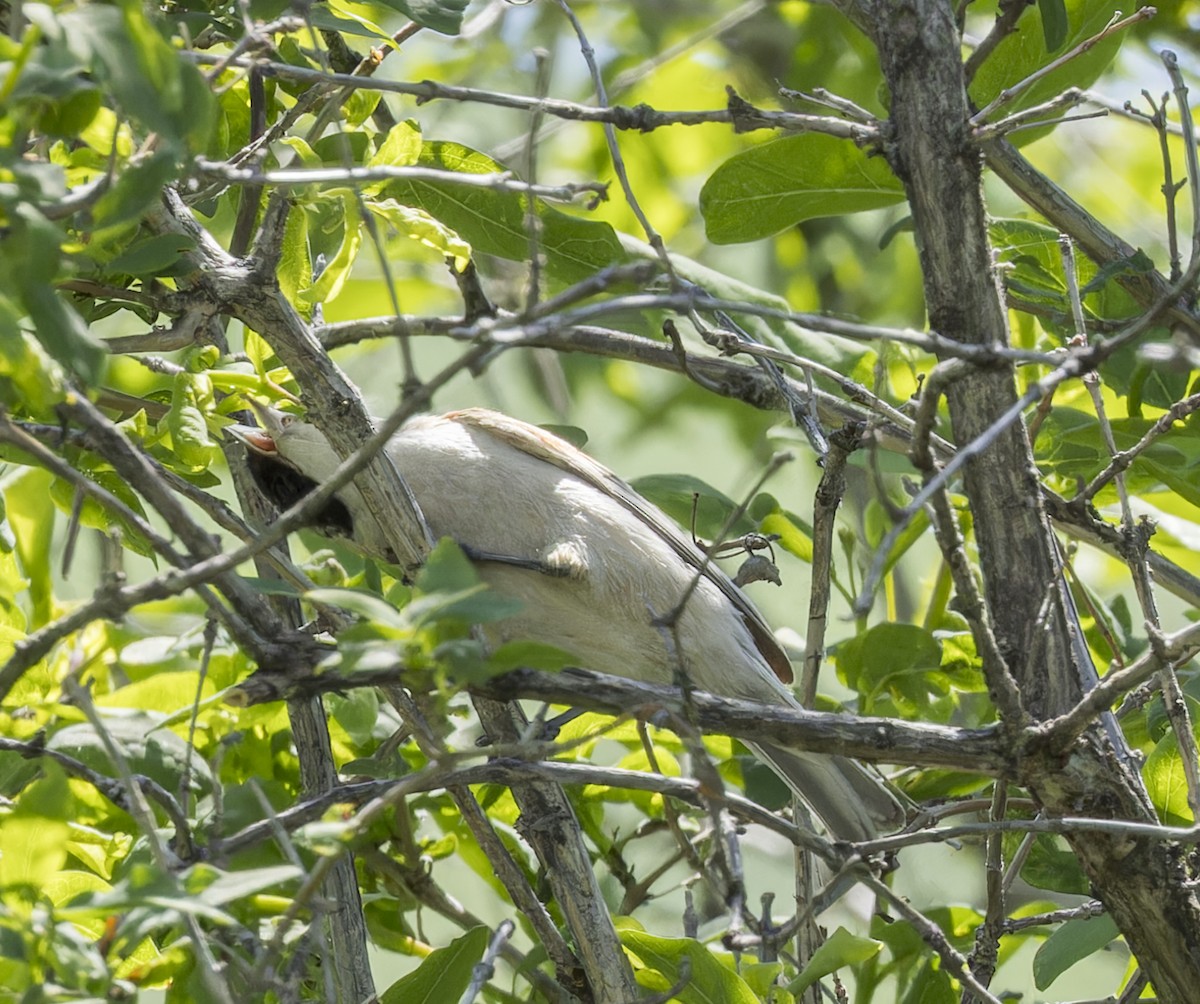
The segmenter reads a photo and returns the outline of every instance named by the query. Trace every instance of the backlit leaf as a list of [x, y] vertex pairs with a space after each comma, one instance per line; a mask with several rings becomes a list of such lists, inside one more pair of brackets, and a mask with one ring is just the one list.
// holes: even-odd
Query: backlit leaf
[[881, 156], [872, 157], [849, 141], [821, 134], [812, 133], [781, 138], [747, 150], [722, 163], [705, 183], [699, 199], [708, 238], [718, 244], [740, 243], [769, 237], [804, 220], [852, 213], [894, 205], [904, 200], [903, 188]]

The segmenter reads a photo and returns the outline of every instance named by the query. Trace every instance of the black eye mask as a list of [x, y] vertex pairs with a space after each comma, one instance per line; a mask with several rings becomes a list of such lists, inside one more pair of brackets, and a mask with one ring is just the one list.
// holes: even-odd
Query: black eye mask
[[[246, 456], [249, 470], [260, 491], [281, 511], [286, 510], [304, 498], [319, 486], [316, 481], [304, 475], [276, 457], [267, 457], [247, 449]], [[347, 506], [336, 496], [324, 504], [311, 518], [311, 525], [324, 536], [353, 538], [353, 519]]]

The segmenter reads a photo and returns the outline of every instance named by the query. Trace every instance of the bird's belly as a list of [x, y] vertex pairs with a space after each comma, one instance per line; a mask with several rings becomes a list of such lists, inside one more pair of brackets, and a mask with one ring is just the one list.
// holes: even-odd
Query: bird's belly
[[582, 668], [657, 684], [674, 684], [681, 665], [695, 687], [721, 695], [774, 703], [789, 700], [789, 696], [763, 663], [748, 632], [721, 593], [704, 581], [691, 596], [674, 632], [660, 623], [680, 599], [687, 582], [620, 583], [552, 576], [525, 569], [485, 562], [479, 565], [481, 578], [499, 593], [522, 602], [522, 609], [510, 618], [487, 625], [485, 631], [492, 644], [531, 639], [559, 647], [570, 654]]

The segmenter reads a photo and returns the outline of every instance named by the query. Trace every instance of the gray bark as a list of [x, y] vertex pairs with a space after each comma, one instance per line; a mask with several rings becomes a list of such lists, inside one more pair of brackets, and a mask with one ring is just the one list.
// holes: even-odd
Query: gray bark
[[[952, 8], [945, 0], [889, 0], [871, 5], [848, 4], [847, 12], [874, 38], [891, 96], [890, 138], [885, 153], [907, 190], [920, 252], [930, 326], [943, 335], [977, 344], [1006, 344], [1006, 323], [993, 276], [981, 187], [982, 156], [970, 133], [959, 37]], [[1008, 670], [1017, 683], [1025, 713], [1040, 721], [1069, 709], [1081, 696], [1081, 672], [1075, 641], [1080, 630], [1063, 583], [1050, 524], [1044, 509], [1030, 446], [1022, 424], [1014, 424], [965, 469], [965, 487], [972, 511], [991, 622]], [[1200, 974], [1200, 903], [1190, 885], [1184, 850], [1177, 845], [1118, 835], [1090, 833], [1068, 837], [1084, 869], [1163, 1001], [1193, 1001]], [[1143, 787], [1099, 723], [1065, 751], [1026, 741], [1018, 774], [1049, 813], [1146, 822], [1156, 820]], [[947, 396], [955, 440], [961, 445], [974, 439], [1017, 399], [1012, 368], [976, 369], [950, 386]]]

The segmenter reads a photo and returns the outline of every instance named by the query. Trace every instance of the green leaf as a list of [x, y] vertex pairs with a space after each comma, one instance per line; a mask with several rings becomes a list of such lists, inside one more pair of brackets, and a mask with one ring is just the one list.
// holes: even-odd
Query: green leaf
[[540, 428], [566, 441], [580, 450], [585, 448], [589, 438], [586, 430], [578, 426], [552, 423], [539, 423]]
[[357, 128], [363, 125], [374, 113], [377, 109], [382, 97], [380, 92], [365, 88], [358, 88], [353, 90], [342, 106], [342, 112], [346, 125]]
[[1069, 26], [1066, 8], [1064, 0], [1038, 0], [1038, 8], [1041, 15], [1043, 36], [1047, 53], [1055, 53], [1062, 47], [1066, 39]]
[[810, 534], [806, 533], [789, 514], [780, 509], [764, 517], [761, 521], [759, 531], [765, 534], [777, 534], [779, 546], [803, 561], [811, 563], [813, 554], [813, 543]]
[[[694, 525], [698, 535], [711, 539], [720, 533], [737, 504], [726, 495], [701, 479], [687, 474], [652, 474], [635, 479], [631, 485], [639, 494], [659, 507], [688, 533]], [[730, 531], [735, 536], [753, 531], [757, 527], [747, 518], [743, 517]], [[695, 503], [695, 515], [693, 519], [693, 498], [698, 494], [699, 498]]]
[[[1082, 287], [1080, 292], [1084, 297], [1103, 288], [1111, 280], [1126, 276], [1146, 275], [1154, 271], [1154, 264], [1147, 254], [1139, 248], [1130, 256], [1117, 258], [1105, 264], [1097, 270], [1095, 276]], [[1131, 316], [1134, 310], [1125, 311], [1122, 316]]]
[[[150, 932], [176, 923], [180, 915], [192, 915], [209, 920], [221, 926], [231, 926], [234, 922], [231, 916], [208, 902], [199, 894], [222, 874], [211, 865], [198, 865], [178, 876], [163, 873], [147, 864], [139, 863], [130, 868], [110, 889], [80, 897], [65, 914], [78, 917], [90, 915], [103, 917], [115, 913], [128, 911], [131, 915], [124, 918], [122, 930], [135, 943]], [[285, 865], [294, 877], [297, 869]]]
[[779, 993], [777, 989], [778, 979], [783, 970], [783, 964], [778, 962], [766, 963], [751, 963], [743, 960], [739, 968], [740, 975], [758, 996], [764, 1000], [771, 1000], [771, 993], [776, 994], [774, 1004], [792, 1004], [786, 997]]
[[79, 314], [62, 300], [52, 284], [60, 275], [62, 231], [28, 204], [18, 204], [8, 216], [9, 229], [0, 245], [0, 281], [15, 292], [34, 326], [37, 339], [54, 359], [78, 376], [87, 385], [97, 384], [103, 375], [107, 355], [102, 345], [93, 337]]
[[[402, 179], [390, 182], [383, 193], [402, 204], [423, 209], [470, 243], [476, 251], [515, 261], [528, 261], [532, 243], [527, 230], [528, 197], [499, 189], [457, 185], [450, 181], [413, 181]], [[545, 256], [548, 273], [564, 282], [576, 282], [607, 266], [623, 261], [626, 256], [612, 227], [606, 223], [576, 218], [535, 200], [534, 207], [541, 225], [539, 248]], [[491, 174], [505, 171], [504, 166], [472, 148], [452, 142], [425, 142], [417, 164], [463, 174]]]
[[[928, 515], [925, 509], [920, 509], [910, 520], [894, 541], [888, 553], [884, 567], [885, 574], [890, 573], [909, 549], [926, 537], [930, 526]], [[868, 503], [864, 521], [869, 544], [874, 547], [881, 543], [893, 525], [891, 517], [878, 500], [873, 499]]]
[[94, 386], [101, 382], [106, 368], [107, 354], [77, 312], [65, 303], [51, 287], [41, 282], [23, 288], [23, 302], [35, 326], [37, 338], [49, 353], [61, 364], [76, 374], [85, 386]]
[[65, 33], [78, 56], [89, 63], [117, 101], [123, 111], [166, 140], [184, 143], [196, 150], [208, 136], [216, 106], [200, 71], [185, 60], [167, 43], [135, 0], [125, 0], [116, 6], [90, 6], [85, 10], [70, 12], [59, 18]]
[[[1047, 307], [1061, 315], [1061, 319], [1043, 318], [1042, 325], [1065, 340], [1074, 334], [1058, 231], [1044, 224], [1022, 219], [995, 219], [989, 225], [989, 234], [998, 257], [1008, 267], [1005, 271], [1005, 285], [1024, 299]], [[1088, 315], [1109, 320], [1117, 320], [1133, 316], [1141, 309], [1116, 281], [1123, 276], [1143, 274], [1153, 269], [1153, 263], [1143, 252], [1138, 251], [1129, 257], [1100, 268], [1083, 253], [1075, 254], [1082, 303]], [[1133, 351], [1120, 368], [1127, 370], [1132, 363]]]
[[[1080, 865], [1078, 858], [1065, 844], [1061, 838], [1051, 835], [1041, 834], [1036, 836], [1021, 871], [1021, 878], [1033, 887], [1071, 895], [1088, 895], [1090, 884]], [[1015, 853], [1023, 835], [1015, 834], [1009, 852]]]
[[1200, 510], [1200, 467], [1193, 460], [1185, 465], [1180, 463], [1178, 459], [1169, 455], [1175, 451], [1163, 450], [1161, 455], [1165, 454], [1169, 458], [1166, 463], [1150, 455], [1156, 448], [1152, 447], [1140, 456], [1134, 468], [1150, 473], [1163, 485], [1169, 488], [1180, 498]]
[[[79, 505], [79, 518], [81, 525], [115, 536], [114, 531], [119, 531], [122, 545], [134, 553], [148, 557], [154, 553], [150, 543], [132, 523], [106, 505], [87, 495]], [[83, 469], [79, 472], [112, 494], [145, 519], [146, 514], [140, 499], [125, 480], [110, 468], [103, 467], [98, 469]], [[78, 488], [67, 480], [56, 478], [50, 486], [49, 497], [65, 512], [71, 512], [76, 505]]]
[[449, 537], [438, 541], [417, 576], [416, 585], [420, 592], [427, 595], [438, 592], [459, 592], [477, 586], [480, 580], [476, 570], [460, 547]]
[[32, 335], [23, 334], [17, 324], [18, 308], [9, 300], [0, 294], [0, 378], [5, 384], [6, 406], [13, 411], [35, 417], [51, 417], [53, 406], [61, 399], [64, 392], [64, 374], [59, 367], [51, 363], [46, 352]]
[[[1109, 462], [1109, 452], [1103, 440], [1099, 424], [1094, 415], [1068, 408], [1053, 408], [1039, 433], [1036, 445], [1039, 464], [1053, 471], [1058, 477], [1090, 479]], [[1157, 489], [1164, 485], [1193, 506], [1200, 506], [1200, 443], [1185, 429], [1177, 428], [1155, 442], [1140, 454], [1124, 475], [1126, 485], [1131, 491], [1142, 492]], [[1128, 450], [1152, 427], [1152, 421], [1141, 418], [1111, 419], [1110, 426], [1118, 450]], [[1114, 490], [1110, 487], [1104, 490], [1101, 499]]]
[[469, 986], [474, 966], [482, 957], [487, 947], [490, 935], [489, 929], [482, 925], [471, 929], [443, 948], [435, 950], [414, 970], [384, 990], [380, 996], [381, 1004], [441, 1004], [459, 999]]
[[578, 665], [578, 660], [572, 654], [552, 645], [534, 641], [514, 641], [502, 644], [492, 654], [489, 663], [494, 672], [503, 672], [518, 668], [529, 668], [549, 672], [556, 672], [567, 666]]
[[307, 305], [332, 301], [340, 292], [357, 257], [362, 241], [362, 230], [357, 197], [353, 192], [342, 190], [336, 192], [331, 190], [326, 195], [341, 194], [343, 213], [343, 236], [338, 251], [315, 282], [300, 290], [296, 297], [299, 303]]
[[[1018, 21], [1016, 29], [1007, 35], [979, 68], [969, 87], [970, 99], [979, 108], [985, 108], [1003, 90], [1020, 82], [1052, 61], [1052, 52], [1062, 48], [1073, 47], [1102, 31], [1116, 13], [1129, 8], [1110, 0], [1053, 0], [1029, 7]], [[1128, 32], [1114, 32], [1085, 52], [1049, 73], [1003, 108], [1001, 114], [1007, 114], [1045, 101], [1070, 87], [1087, 88], [1094, 83], [1114, 59]], [[1058, 6], [1066, 20], [1065, 28], [1045, 24], [1046, 6]], [[1023, 130], [1013, 136], [1018, 143], [1025, 143], [1042, 134], [1044, 130]], [[1048, 43], [1061, 32], [1058, 47], [1051, 49]], [[1051, 16], [1057, 21], [1061, 15], [1055, 10]]]
[[1119, 937], [1119, 931], [1110, 916], [1105, 915], [1091, 919], [1067, 921], [1040, 946], [1034, 958], [1033, 970], [1036, 988], [1044, 991], [1066, 970], [1102, 950]]
[[14, 809], [0, 821], [0, 889], [16, 886], [41, 887], [63, 868], [67, 857], [66, 847], [69, 831], [66, 814], [70, 801], [66, 776], [56, 764], [48, 762], [42, 764], [43, 777], [24, 790]]
[[1008, 266], [1005, 276], [1006, 285], [1026, 298], [1050, 306], [1064, 314], [1070, 313], [1070, 306], [1066, 298], [1067, 289], [1057, 231], [1051, 227], [1031, 221], [1018, 219], [996, 219], [989, 224], [989, 235], [1000, 261]]
[[197, 470], [207, 468], [211, 462], [216, 448], [210, 440], [205, 419], [206, 412], [212, 409], [213, 401], [212, 384], [205, 375], [183, 371], [174, 375], [171, 405], [167, 418], [167, 425], [170, 430], [173, 450], [182, 462]]
[[[407, 120], [394, 125], [367, 164], [368, 167], [385, 166], [409, 166], [417, 163], [422, 149], [422, 139], [419, 125], [412, 120]], [[364, 192], [368, 192], [377, 187], [373, 185], [364, 188]]]
[[422, 627], [441, 621], [456, 621], [463, 624], [481, 624], [506, 619], [521, 611], [524, 607], [521, 601], [498, 594], [481, 582], [468, 589], [457, 591], [439, 591], [416, 598], [405, 609], [405, 614], [415, 626]]
[[838, 671], [848, 685], [863, 695], [868, 710], [885, 693], [894, 701], [912, 704], [923, 710], [931, 694], [949, 685], [940, 671], [941, 647], [937, 639], [928, 631], [916, 625], [889, 622], [880, 624], [838, 646], [836, 652]]
[[102, 96], [98, 88], [90, 88], [85, 90], [80, 90], [52, 104], [41, 113], [38, 118], [37, 128], [46, 134], [73, 141], [94, 120], [100, 109], [102, 101]]
[[305, 139], [295, 136], [289, 136], [281, 139], [281, 144], [293, 150], [305, 168], [318, 168], [323, 166], [322, 159]]
[[[299, 292], [311, 284], [313, 270], [308, 241], [308, 214], [294, 208], [288, 215], [284, 230], [277, 275], [281, 291], [290, 303], [299, 304]], [[250, 352], [256, 371], [261, 374], [265, 372], [264, 362], [274, 354], [269, 348], [266, 352]], [[266, 344], [256, 333], [247, 332], [247, 347], [249, 352], [252, 344]]]
[[371, 593], [352, 589], [336, 588], [324, 588], [307, 591], [304, 596], [309, 602], [337, 607], [355, 614], [365, 619], [402, 632], [408, 628], [408, 621], [387, 601]]
[[444, 257], [453, 259], [455, 271], [461, 273], [470, 261], [472, 250], [470, 244], [463, 240], [452, 230], [421, 209], [402, 205], [392, 198], [381, 202], [369, 201], [365, 204], [371, 212], [383, 219], [398, 232], [438, 252]]
[[498, 674], [487, 660], [485, 646], [477, 639], [460, 637], [447, 640], [437, 645], [431, 654], [443, 670], [449, 683], [455, 686], [468, 686], [478, 684]]
[[353, 689], [346, 695], [331, 694], [326, 697], [327, 706], [335, 719], [346, 731], [354, 743], [360, 747], [366, 746], [373, 738], [375, 725], [379, 716], [379, 699], [377, 693], [371, 688], [358, 687]]
[[446, 35], [456, 35], [460, 32], [464, 12], [470, 0], [377, 0], [383, 5], [398, 11], [417, 23]]
[[[1178, 742], [1173, 732], [1168, 730], [1157, 742], [1141, 769], [1148, 793], [1161, 819], [1168, 825], [1188, 826], [1194, 822], [1188, 802], [1186, 778]], [[1193, 702], [1188, 701], [1193, 715], [1197, 712]]]
[[311, 13], [312, 24], [318, 28], [374, 39], [391, 40], [391, 33], [385, 30], [369, 18], [349, 8], [360, 6], [353, 4], [344, 4], [340, 2], [331, 2], [328, 8], [322, 4], [314, 4]]
[[737, 154], [718, 167], [705, 183], [699, 199], [708, 238], [719, 245], [764, 239], [805, 220], [882, 208], [905, 201], [902, 187], [882, 157], [871, 157], [850, 142], [812, 132], [771, 141]]
[[1035, 446], [1035, 452], [1039, 465], [1049, 467], [1061, 476], [1071, 478], [1080, 477], [1088, 479], [1108, 462], [1108, 452], [1102, 441], [1098, 422], [1094, 415], [1072, 408], [1054, 407], [1039, 430]]
[[195, 248], [195, 241], [188, 235], [168, 233], [150, 236], [136, 242], [106, 264], [105, 269], [110, 272], [138, 276], [171, 275], [180, 265], [182, 256]]
[[430, 625], [440, 621], [451, 621], [467, 624], [486, 623], [507, 618], [522, 609], [523, 603], [492, 591], [481, 581], [474, 567], [458, 545], [451, 538], [443, 538], [437, 544], [419, 573], [416, 582], [417, 596], [409, 603], [404, 612], [410, 623], [418, 627]]
[[[134, 773], [147, 775], [172, 792], [178, 792], [186, 771], [192, 793], [206, 794], [212, 787], [212, 775], [204, 759], [190, 756], [187, 744], [169, 729], [160, 725], [159, 716], [140, 713], [126, 713], [105, 718], [103, 725], [108, 736], [122, 751]], [[90, 724], [75, 724], [57, 731], [47, 742], [47, 747], [80, 759], [91, 768], [111, 777], [117, 777], [117, 771], [111, 761], [106, 743]], [[194, 693], [179, 692], [179, 706], [186, 706]]]
[[1103, 363], [1100, 371], [1106, 387], [1111, 388], [1116, 394], [1127, 398], [1127, 408], [1130, 415], [1140, 415], [1144, 406], [1167, 409], [1187, 394], [1192, 374], [1185, 369], [1149, 364], [1141, 358], [1140, 351], [1144, 346], [1155, 343], [1170, 345], [1175, 335], [1169, 328], [1154, 328], [1144, 337], [1122, 347]]
[[961, 992], [957, 991], [949, 974], [929, 959], [922, 967], [920, 972], [909, 989], [906, 1000], [927, 1004], [959, 1004], [962, 998]]
[[92, 212], [93, 222], [96, 228], [93, 239], [105, 239], [138, 218], [161, 197], [163, 187], [171, 181], [177, 172], [173, 155], [160, 150], [139, 163], [120, 170], [113, 185], [97, 200]]
[[665, 991], [680, 981], [679, 965], [685, 958], [690, 964], [690, 978], [673, 999], [686, 1004], [759, 1004], [758, 997], [738, 974], [724, 965], [700, 942], [685, 938], [663, 938], [633, 930], [623, 930], [618, 933], [622, 943], [642, 964], [644, 968], [635, 970], [635, 977], [641, 985], [656, 991]]
[[840, 925], [834, 933], [825, 939], [813, 954], [802, 971], [788, 987], [789, 991], [798, 996], [819, 979], [838, 970], [861, 963], [877, 955], [883, 947], [883, 942], [853, 935]]
[[202, 902], [212, 907], [217, 907], [243, 899], [262, 891], [303, 877], [305, 872], [298, 866], [289, 864], [247, 869], [236, 871], [225, 871], [203, 862], [195, 866], [183, 875], [184, 885]]
[[733, 758], [733, 763], [741, 768], [741, 783], [747, 798], [773, 812], [777, 812], [790, 807], [793, 803], [794, 795], [791, 789], [778, 775], [755, 756], [746, 751]]
[[[15, 549], [16, 543], [11, 526], [8, 521], [4, 493], [0, 490], [0, 555], [11, 555]], [[0, 591], [0, 595], [5, 599], [11, 599], [18, 588], [24, 588], [14, 583], [5, 583], [4, 585], [12, 588], [13, 592]]]
[[[53, 512], [46, 512], [45, 497], [55, 478], [42, 468], [29, 467], [8, 474], [3, 481], [3, 491], [7, 501], [7, 518], [15, 537], [16, 551], [27, 585], [32, 606], [31, 626], [41, 626], [54, 616], [56, 607], [54, 573], [52, 569], [52, 552], [56, 519]], [[9, 587], [15, 590], [25, 586], [14, 577]]]

